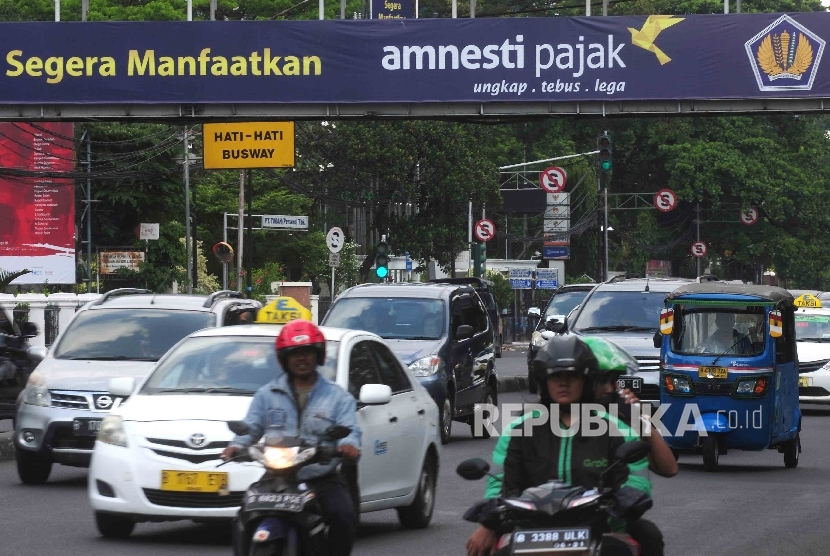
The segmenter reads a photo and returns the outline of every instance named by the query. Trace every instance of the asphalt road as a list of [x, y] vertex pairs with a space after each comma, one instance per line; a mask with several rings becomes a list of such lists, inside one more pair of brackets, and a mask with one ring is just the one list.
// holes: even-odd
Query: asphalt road
[[[733, 452], [721, 457], [718, 473], [704, 473], [700, 456], [682, 456], [680, 473], [672, 479], [653, 477], [655, 488], [655, 507], [646, 515], [660, 526], [666, 538], [667, 554], [690, 556], [790, 554], [825, 555], [830, 544], [830, 530], [826, 525], [830, 502], [826, 486], [830, 473], [830, 410], [806, 410], [802, 434], [803, 451], [798, 469], [785, 469], [782, 455], [772, 451], [748, 453]], [[13, 462], [0, 464], [0, 556], [117, 555], [230, 555], [230, 536], [223, 528], [194, 525], [190, 523], [140, 524], [128, 541], [108, 541], [98, 537], [86, 497], [86, 471], [57, 466], [48, 485], [27, 488], [19, 483]], [[456, 464], [469, 457], [489, 457], [496, 439], [472, 440], [467, 426], [457, 425], [451, 442], [445, 447], [439, 479], [437, 502], [433, 523], [427, 531], [404, 531], [399, 527], [395, 511], [364, 514], [354, 556], [422, 556], [425, 552], [435, 556], [464, 554], [464, 544], [475, 525], [462, 521], [461, 514], [482, 494], [484, 483], [468, 483], [455, 475]], [[502, 394], [502, 402], [532, 401], [529, 394]]]

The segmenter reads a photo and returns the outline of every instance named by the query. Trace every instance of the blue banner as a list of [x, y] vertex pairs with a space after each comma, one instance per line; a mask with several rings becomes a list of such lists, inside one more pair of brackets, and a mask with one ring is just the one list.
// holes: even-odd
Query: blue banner
[[396, 103], [525, 101], [529, 102], [785, 98], [830, 97], [830, 62], [821, 63], [826, 43], [830, 35], [830, 13], [776, 14], [551, 18], [417, 19], [396, 22], [368, 20], [203, 22], [47, 22], [0, 23], [4, 48], [0, 49], [0, 104], [93, 103]]

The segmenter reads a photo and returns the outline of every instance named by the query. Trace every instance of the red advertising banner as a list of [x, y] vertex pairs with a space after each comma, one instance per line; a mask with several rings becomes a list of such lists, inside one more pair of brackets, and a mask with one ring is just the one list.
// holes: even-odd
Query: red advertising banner
[[27, 269], [33, 272], [17, 279], [12, 284], [41, 284], [47, 281], [54, 284], [72, 284], [76, 283], [75, 256], [75, 212], [74, 179], [50, 175], [54, 173], [69, 173], [75, 170], [74, 123], [40, 123], [35, 126], [23, 123], [2, 122], [0, 126], [0, 269], [11, 271]]

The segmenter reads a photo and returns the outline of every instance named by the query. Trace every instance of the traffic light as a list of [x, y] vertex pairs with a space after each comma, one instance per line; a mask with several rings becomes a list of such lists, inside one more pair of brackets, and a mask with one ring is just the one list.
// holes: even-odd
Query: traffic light
[[598, 140], [598, 144], [600, 167], [603, 172], [610, 172], [612, 168], [612, 144], [609, 135], [606, 133], [601, 136]]
[[383, 240], [376, 245], [375, 254], [375, 272], [377, 277], [381, 280], [385, 280], [389, 274], [388, 267], [388, 246], [387, 241]]
[[473, 272], [475, 277], [483, 277], [486, 273], [485, 269], [486, 259], [486, 243], [473, 243], [471, 250], [472, 251], [473, 267]]

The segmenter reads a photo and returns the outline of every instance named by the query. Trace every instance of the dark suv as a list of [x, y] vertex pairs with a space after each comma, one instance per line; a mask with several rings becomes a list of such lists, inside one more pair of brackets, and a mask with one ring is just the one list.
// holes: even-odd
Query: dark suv
[[593, 283], [566, 285], [556, 289], [546, 305], [544, 312], [540, 311], [538, 307], [531, 307], [528, 311], [528, 316], [540, 318], [531, 337], [528, 349], [527, 363], [528, 367], [528, 388], [531, 393], [537, 393], [537, 385], [534, 379], [531, 364], [539, 350], [548, 341], [541, 333], [547, 330], [546, 325], [547, 321], [556, 317], [562, 317], [562, 321], [583, 301], [588, 294], [597, 284]]
[[14, 419], [16, 399], [25, 386], [29, 376], [36, 364], [29, 359], [27, 352], [29, 347], [28, 339], [38, 336], [38, 328], [34, 323], [28, 322], [23, 323], [19, 326], [7, 315], [3, 308], [0, 308], [0, 419]]
[[491, 291], [494, 282], [476, 277], [468, 277], [466, 278], [447, 278], [430, 280], [429, 283], [465, 284], [474, 288], [484, 304], [496, 335], [495, 340], [495, 357], [502, 358], [503, 334], [499, 309], [494, 296]]
[[639, 377], [643, 379], [641, 384], [633, 383], [633, 390], [641, 400], [659, 404], [659, 383], [660, 349], [654, 347], [654, 336], [659, 330], [660, 313], [667, 295], [679, 287], [697, 281], [693, 279], [673, 278], [629, 278], [619, 277], [598, 285], [593, 289], [565, 323], [560, 331], [606, 337], [630, 353], [639, 363]]
[[[462, 284], [426, 283], [383, 283], [357, 285], [339, 295], [321, 322], [322, 326], [362, 330], [378, 334], [407, 366], [410, 371], [430, 393], [440, 411], [442, 444], [449, 440], [453, 420], [468, 423], [476, 434], [473, 417], [476, 403], [497, 404], [498, 383], [495, 368], [494, 329], [483, 303], [475, 289]], [[484, 426], [483, 437], [490, 437]]]

